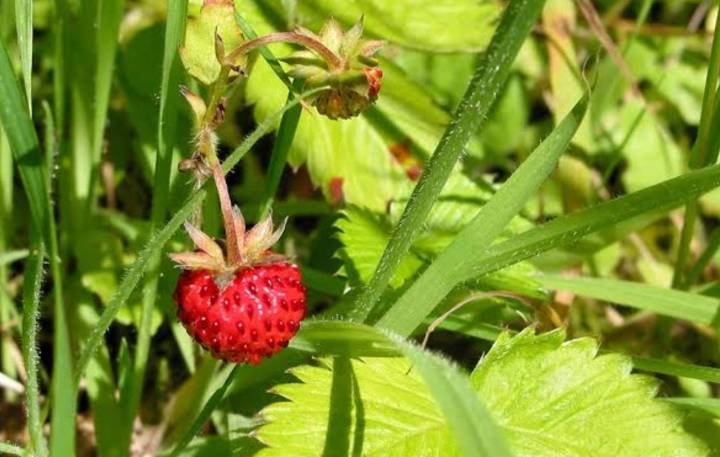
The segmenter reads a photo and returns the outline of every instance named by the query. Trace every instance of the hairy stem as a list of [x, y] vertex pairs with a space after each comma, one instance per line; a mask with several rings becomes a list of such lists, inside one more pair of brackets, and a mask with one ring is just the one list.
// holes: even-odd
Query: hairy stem
[[224, 227], [226, 234], [227, 261], [229, 265], [235, 265], [241, 259], [241, 255], [238, 243], [237, 234], [231, 200], [229, 194], [227, 184], [220, 164], [217, 160], [212, 166], [213, 177], [215, 182], [220, 203], [224, 223]]
[[277, 32], [260, 37], [246, 42], [231, 52], [227, 57], [227, 62], [233, 62], [243, 55], [248, 53], [253, 50], [271, 43], [292, 43], [301, 45], [317, 53], [328, 65], [333, 70], [340, 70], [344, 68], [346, 63], [345, 60], [340, 57], [318, 40], [309, 36], [295, 32]]

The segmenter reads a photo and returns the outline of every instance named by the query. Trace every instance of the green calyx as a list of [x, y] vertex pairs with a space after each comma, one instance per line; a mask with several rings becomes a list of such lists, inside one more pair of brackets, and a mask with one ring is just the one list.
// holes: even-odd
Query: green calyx
[[376, 101], [381, 85], [382, 73], [373, 57], [383, 45], [383, 41], [362, 39], [363, 29], [362, 19], [345, 32], [337, 21], [329, 19], [318, 35], [306, 29], [300, 28], [296, 30], [297, 34], [320, 43], [338, 57], [337, 62], [329, 62], [319, 54], [310, 50], [298, 50], [282, 60], [291, 66], [289, 73], [292, 77], [303, 79], [308, 87], [330, 86], [328, 90], [321, 92], [311, 101], [319, 112], [333, 119], [354, 117]]

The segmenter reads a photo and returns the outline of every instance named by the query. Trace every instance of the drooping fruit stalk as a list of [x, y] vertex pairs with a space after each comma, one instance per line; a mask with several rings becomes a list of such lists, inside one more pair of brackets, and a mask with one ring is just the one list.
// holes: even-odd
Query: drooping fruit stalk
[[212, 175], [219, 199], [225, 229], [225, 244], [224, 249], [214, 240], [189, 222], [184, 227], [196, 246], [196, 251], [176, 253], [169, 255], [184, 271], [179, 277], [174, 296], [178, 308], [177, 315], [190, 335], [215, 357], [232, 362], [256, 364], [284, 348], [297, 331], [306, 311], [306, 293], [298, 267], [270, 250], [283, 233], [285, 223], [277, 230], [273, 230], [272, 216], [268, 216], [248, 231], [245, 230], [245, 221], [238, 207], [232, 205], [224, 173], [217, 155], [217, 138], [214, 130], [224, 121], [225, 103], [224, 95], [229, 81], [230, 67], [224, 60], [224, 46], [221, 38], [216, 35], [216, 54], [223, 63], [218, 77], [210, 89], [210, 98], [207, 104], [202, 98], [186, 89], [181, 90], [196, 115], [195, 151], [188, 167], [197, 171], [198, 180]]

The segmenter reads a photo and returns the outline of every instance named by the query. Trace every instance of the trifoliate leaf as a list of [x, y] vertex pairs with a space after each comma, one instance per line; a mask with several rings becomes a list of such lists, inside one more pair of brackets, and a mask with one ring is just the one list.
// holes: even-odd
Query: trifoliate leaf
[[262, 415], [269, 423], [258, 430], [256, 437], [270, 447], [259, 452], [258, 457], [292, 456], [311, 457], [322, 455], [325, 448], [338, 452], [345, 451], [349, 455], [400, 457], [404, 456], [425, 457], [440, 455], [450, 457], [461, 455], [442, 414], [427, 387], [405, 358], [370, 358], [361, 360], [335, 359], [332, 372], [329, 368], [304, 366], [291, 371], [302, 382], [278, 386], [273, 391], [290, 401], [275, 403], [263, 410]]
[[598, 347], [594, 339], [582, 338], [563, 343], [565, 332], [557, 331], [536, 336], [528, 329], [515, 337], [503, 333], [471, 375], [473, 385], [492, 414], [518, 457], [562, 456], [566, 457], [605, 456], [619, 457], [654, 456], [698, 456], [709, 455], [704, 443], [682, 430], [682, 414], [672, 406], [654, 399], [658, 384], [653, 378], [631, 373], [631, 358], [618, 354], [597, 355]]

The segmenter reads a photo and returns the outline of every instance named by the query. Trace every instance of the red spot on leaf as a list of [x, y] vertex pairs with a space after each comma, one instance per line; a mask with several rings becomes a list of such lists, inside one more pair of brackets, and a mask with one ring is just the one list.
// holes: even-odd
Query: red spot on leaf
[[340, 177], [333, 177], [329, 183], [329, 196], [331, 204], [339, 204], [344, 200], [343, 187], [344, 182], [344, 178]]

